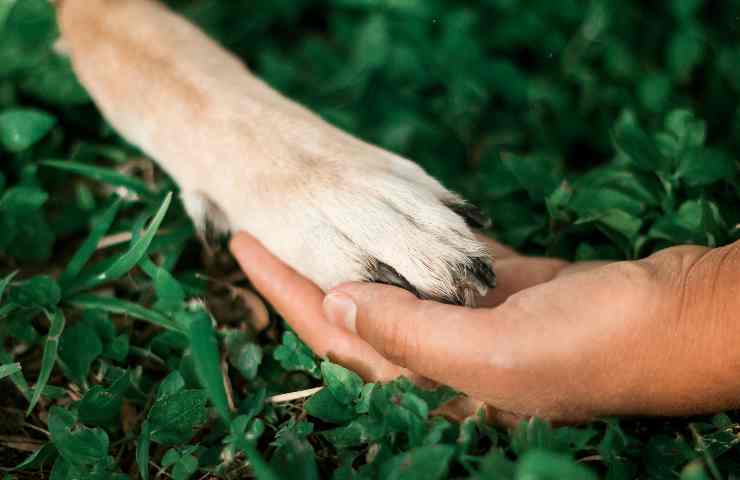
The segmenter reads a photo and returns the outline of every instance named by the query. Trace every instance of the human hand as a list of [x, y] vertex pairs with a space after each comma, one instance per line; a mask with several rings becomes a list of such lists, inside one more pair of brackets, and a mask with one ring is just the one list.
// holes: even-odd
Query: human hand
[[509, 424], [517, 418], [534, 415], [564, 422], [582, 421], [599, 415], [676, 415], [716, 411], [739, 405], [740, 389], [735, 376], [740, 359], [731, 339], [740, 328], [727, 323], [727, 307], [740, 298], [738, 282], [728, 278], [740, 271], [739, 245], [710, 250], [699, 247], [676, 247], [635, 262], [569, 264], [560, 260], [525, 257], [491, 242], [500, 286], [480, 302], [487, 307], [475, 310], [420, 300], [399, 288], [374, 284], [346, 284], [325, 295], [317, 287], [277, 260], [252, 237], [238, 233], [230, 247], [254, 285], [269, 300], [316, 353], [357, 371], [367, 380], [388, 380], [400, 375], [447, 384], [496, 408], [498, 420]]

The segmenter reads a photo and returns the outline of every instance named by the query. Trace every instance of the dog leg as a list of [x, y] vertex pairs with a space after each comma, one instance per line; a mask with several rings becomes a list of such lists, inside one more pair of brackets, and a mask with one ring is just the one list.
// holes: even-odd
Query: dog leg
[[489, 252], [475, 237], [464, 219], [481, 220], [460, 197], [449, 191], [412, 162], [346, 134], [255, 78], [238, 59], [223, 49], [194, 26], [155, 0], [63, 0], [57, 7], [61, 32], [76, 72], [107, 120], [126, 138], [151, 156], [174, 178], [186, 193], [186, 207], [198, 225], [210, 209], [199, 200], [187, 197], [197, 191], [222, 212], [219, 222], [232, 231], [248, 230], [280, 258], [326, 290], [344, 281], [378, 281], [405, 287], [421, 297], [470, 305], [495, 282]]

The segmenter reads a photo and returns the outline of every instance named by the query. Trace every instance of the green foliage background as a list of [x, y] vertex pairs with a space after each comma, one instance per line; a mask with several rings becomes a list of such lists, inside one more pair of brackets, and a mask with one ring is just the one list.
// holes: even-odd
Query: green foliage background
[[[64, 60], [50, 49], [58, 32], [47, 0], [0, 0], [0, 389], [0, 464], [10, 476], [67, 478], [146, 477], [162, 470], [177, 480], [208, 473], [233, 479], [255, 474], [260, 478], [497, 478], [720, 479], [740, 475], [737, 413], [730, 412], [709, 418], [639, 420], [605, 419], [578, 428], [555, 428], [536, 420], [510, 431], [488, 427], [475, 416], [458, 425], [428, 413], [455, 392], [419, 390], [403, 380], [387, 385], [364, 385], [353, 373], [314, 357], [274, 314], [266, 330], [242, 320], [257, 316], [232, 294], [249, 295], [222, 253], [205, 261], [180, 204], [166, 193], [177, 188], [103, 122]], [[171, 2], [237, 54], [271, 84], [352, 133], [414, 159], [449, 186], [483, 207], [494, 219], [494, 234], [520, 250], [577, 259], [639, 257], [675, 243], [722, 245], [740, 238], [738, 159], [740, 151], [740, 5], [739, 1], [479, 0], [276, 0], [270, 1], [184, 0]], [[274, 405], [269, 396], [322, 384], [328, 386], [308, 399]], [[228, 397], [221, 378], [224, 370], [231, 382]]]

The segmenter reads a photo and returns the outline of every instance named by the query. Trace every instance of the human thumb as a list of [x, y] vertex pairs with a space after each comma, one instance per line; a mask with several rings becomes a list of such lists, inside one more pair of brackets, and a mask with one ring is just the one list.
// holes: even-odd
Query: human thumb
[[419, 299], [407, 291], [391, 286], [367, 283], [343, 284], [327, 294], [323, 303], [324, 312], [329, 321], [357, 334], [383, 356], [392, 362], [438, 381], [444, 381], [450, 364], [450, 358], [459, 358], [469, 352], [469, 343], [479, 337], [481, 325], [485, 322], [481, 311]]

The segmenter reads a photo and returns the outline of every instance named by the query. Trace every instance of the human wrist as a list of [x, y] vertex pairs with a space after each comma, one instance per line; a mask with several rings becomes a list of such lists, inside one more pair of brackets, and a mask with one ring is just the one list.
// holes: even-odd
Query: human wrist
[[659, 280], [665, 287], [665, 304], [672, 307], [665, 310], [668, 315], [663, 323], [665, 329], [654, 348], [662, 378], [657, 382], [655, 395], [665, 397], [661, 409], [654, 413], [677, 414], [708, 413], [740, 406], [740, 384], [737, 373], [740, 369], [740, 356], [736, 344], [740, 334], [740, 241], [732, 245], [711, 249], [693, 246], [677, 247], [660, 252], [649, 259], [657, 266]]
[[687, 305], [686, 309], [690, 319], [697, 324], [697, 329], [702, 329], [706, 354], [702, 357], [706, 363], [708, 374], [708, 400], [716, 410], [740, 407], [740, 351], [737, 347], [737, 341], [740, 336], [740, 241], [727, 246], [713, 249], [707, 253], [687, 277], [687, 289], [694, 292], [688, 300], [694, 298], [697, 306]]

